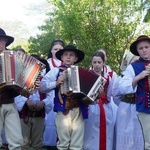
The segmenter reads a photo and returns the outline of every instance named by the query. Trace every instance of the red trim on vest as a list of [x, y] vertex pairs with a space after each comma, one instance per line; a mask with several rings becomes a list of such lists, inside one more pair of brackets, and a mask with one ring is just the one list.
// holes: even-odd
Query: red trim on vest
[[[149, 89], [150, 91], [149, 82], [149, 77], [147, 76], [146, 75], [145, 80], [144, 89], [146, 89], [145, 102], [145, 106], [147, 109], [149, 105], [148, 101], [149, 103]], [[148, 62], [146, 65], [145, 63], [145, 69], [149, 64]], [[140, 100], [144, 100], [144, 98], [142, 97], [140, 97]]]
[[[24, 105], [22, 110], [21, 111], [21, 118], [23, 118], [24, 119], [26, 115], [27, 106], [26, 102], [25, 105]], [[29, 98], [29, 95], [26, 95], [26, 98]]]

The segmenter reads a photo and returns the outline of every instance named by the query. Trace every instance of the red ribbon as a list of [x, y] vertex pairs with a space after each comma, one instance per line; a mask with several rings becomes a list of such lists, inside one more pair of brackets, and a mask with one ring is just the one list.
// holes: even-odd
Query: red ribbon
[[[55, 63], [53, 58], [51, 58], [52, 63], [53, 67], [58, 67]], [[61, 66], [63, 63], [64, 62], [61, 62]]]
[[101, 100], [100, 98], [98, 103], [100, 108], [100, 127], [99, 131], [100, 129], [99, 140], [99, 150], [106, 150], [106, 120], [105, 111], [103, 106], [103, 102], [102, 99]]

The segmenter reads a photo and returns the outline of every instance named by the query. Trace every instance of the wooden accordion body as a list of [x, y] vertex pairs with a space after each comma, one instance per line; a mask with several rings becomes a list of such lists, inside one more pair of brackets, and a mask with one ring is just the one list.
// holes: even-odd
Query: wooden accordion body
[[83, 103], [88, 104], [94, 104], [95, 101], [98, 95], [98, 91], [100, 87], [100, 86], [104, 86], [106, 82], [106, 79], [101, 76], [98, 75], [91, 71], [84, 69], [84, 68], [72, 65], [72, 66], [63, 72], [64, 77], [65, 75], [65, 80], [63, 84], [61, 84], [61, 93], [66, 95], [70, 95], [71, 94], [74, 98], [79, 99], [81, 99]]
[[22, 92], [27, 94], [32, 93], [35, 87], [35, 82], [38, 76], [45, 67], [45, 65], [41, 62], [35, 58], [31, 56], [29, 56], [21, 51], [19, 51], [5, 50], [4, 52], [0, 53], [0, 90], [10, 89], [12, 88], [16, 90], [17, 91], [21, 90]]

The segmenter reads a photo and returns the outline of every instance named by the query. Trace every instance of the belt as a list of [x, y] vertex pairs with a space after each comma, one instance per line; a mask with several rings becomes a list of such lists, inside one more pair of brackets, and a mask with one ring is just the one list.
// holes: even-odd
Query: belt
[[69, 110], [74, 108], [78, 108], [80, 106], [79, 103], [78, 99], [67, 99], [66, 102], [65, 109]]
[[132, 104], [135, 104], [136, 100], [135, 99], [135, 94], [129, 94], [125, 95], [121, 101]]
[[42, 110], [38, 111], [32, 111], [28, 110], [28, 113], [27, 111], [26, 117], [30, 117], [34, 118], [38, 117], [42, 117]]
[[2, 97], [0, 97], [0, 105], [5, 104], [9, 104], [14, 103], [14, 98]]

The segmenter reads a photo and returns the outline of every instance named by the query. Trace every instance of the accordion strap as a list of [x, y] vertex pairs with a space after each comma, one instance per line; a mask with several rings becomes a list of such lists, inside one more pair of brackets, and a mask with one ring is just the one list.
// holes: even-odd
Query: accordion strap
[[62, 99], [60, 87], [59, 88], [58, 94], [59, 100], [61, 103], [62, 105], [63, 103], [63, 99]]
[[[63, 99], [61, 95], [61, 89], [59, 85], [58, 95], [59, 99], [59, 100], [61, 103], [62, 105], [63, 103]], [[64, 67], [57, 67], [61, 70], [59, 71], [63, 71], [67, 69]]]
[[66, 67], [58, 67], [59, 69], [63, 71], [66, 70]]

